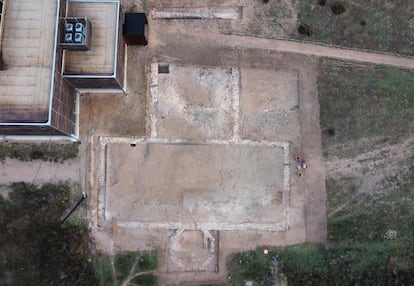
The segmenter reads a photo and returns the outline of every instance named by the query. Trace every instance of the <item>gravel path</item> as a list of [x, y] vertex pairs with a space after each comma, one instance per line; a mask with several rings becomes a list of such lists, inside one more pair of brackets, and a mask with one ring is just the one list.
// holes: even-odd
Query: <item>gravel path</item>
[[75, 182], [80, 180], [80, 176], [79, 161], [74, 159], [72, 160], [67, 160], [63, 163], [46, 162], [44, 161], [38, 160], [26, 162], [7, 158], [3, 163], [0, 163], [0, 185], [6, 185], [15, 182], [25, 182], [38, 184], [49, 183], [56, 183], [66, 181], [70, 181]]
[[394, 66], [411, 69], [414, 69], [414, 57], [400, 56], [391, 55], [369, 51], [354, 50], [337, 47], [333, 47], [317, 44], [306, 43], [286, 40], [270, 39], [232, 35], [222, 35], [221, 39], [224, 46], [228, 46], [236, 48], [240, 47], [247, 48], [252, 48], [274, 50], [282, 52], [288, 52], [307, 55], [311, 55], [319, 57], [326, 57], [347, 60], [366, 62], [376, 64], [382, 64]]

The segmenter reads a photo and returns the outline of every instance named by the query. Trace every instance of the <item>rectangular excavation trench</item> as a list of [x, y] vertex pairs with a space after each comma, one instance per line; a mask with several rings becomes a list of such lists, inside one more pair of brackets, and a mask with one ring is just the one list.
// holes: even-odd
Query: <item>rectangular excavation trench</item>
[[108, 143], [102, 148], [103, 156], [104, 183], [100, 193], [100, 220], [107, 221], [116, 216], [119, 225], [128, 227], [232, 230], [245, 229], [270, 230], [286, 230], [288, 226], [289, 196], [290, 183], [288, 146], [287, 142], [242, 142], [237, 145], [222, 141], [213, 143], [159, 142], [155, 140], [130, 143]]

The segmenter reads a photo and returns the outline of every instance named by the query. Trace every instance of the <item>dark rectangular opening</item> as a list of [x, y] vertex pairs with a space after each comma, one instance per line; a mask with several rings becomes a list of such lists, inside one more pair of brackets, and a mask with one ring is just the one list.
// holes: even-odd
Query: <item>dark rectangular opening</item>
[[165, 74], [169, 74], [169, 64], [159, 64], [158, 67], [158, 73], [161, 74], [161, 73]]

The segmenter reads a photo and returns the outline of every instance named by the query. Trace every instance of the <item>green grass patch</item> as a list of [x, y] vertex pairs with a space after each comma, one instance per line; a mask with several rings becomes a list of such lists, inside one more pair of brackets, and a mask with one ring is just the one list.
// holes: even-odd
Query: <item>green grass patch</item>
[[245, 252], [237, 254], [231, 258], [231, 260], [228, 265], [229, 267], [229, 273], [228, 277], [229, 285], [244, 285], [244, 281], [254, 281], [260, 285], [270, 285], [271, 279], [270, 271], [271, 261], [268, 257], [263, 255], [263, 248], [259, 248], [255, 251]]
[[[412, 285], [414, 281], [414, 246], [413, 241], [383, 241], [372, 243], [355, 243], [348, 245], [329, 244], [325, 245], [316, 245], [304, 244], [286, 247], [269, 247], [270, 253], [279, 255], [280, 259], [278, 263], [279, 272], [286, 277], [289, 285], [307, 286], [320, 285], [330, 286], [335, 285]], [[273, 285], [269, 277], [271, 276], [270, 267], [272, 261], [270, 256], [264, 254], [261, 246], [254, 251], [244, 252], [233, 257], [229, 262], [229, 285], [243, 285], [247, 281], [253, 281], [259, 285], [269, 286]], [[261, 268], [257, 269], [261, 274], [260, 278], [250, 273], [249, 267], [257, 264], [253, 261], [243, 266], [239, 261], [240, 257], [254, 256], [258, 260], [261, 260]]]
[[68, 159], [77, 158], [78, 152], [79, 143], [61, 144], [49, 143], [51, 144], [43, 143], [39, 144], [17, 143], [0, 143], [0, 161], [4, 161], [7, 157], [24, 161], [40, 160], [54, 162], [62, 162]]
[[[93, 258], [95, 273], [97, 281], [96, 285], [103, 286], [107, 286], [122, 285], [126, 280], [130, 281], [128, 285], [154, 286], [158, 284], [157, 276], [152, 273], [150, 273], [158, 268], [157, 254], [155, 251], [143, 252], [129, 252], [117, 254], [112, 258], [105, 255], [98, 255]], [[113, 269], [111, 268], [113, 263]]]
[[60, 225], [60, 219], [70, 207], [71, 197], [71, 191], [69, 186], [48, 184], [41, 186], [22, 183], [10, 185], [10, 192], [7, 200], [0, 196], [0, 285], [96, 285], [93, 266], [90, 262], [90, 252], [88, 247], [89, 239], [86, 224], [77, 222]]
[[158, 285], [158, 280], [156, 276], [151, 274], [143, 274], [132, 279], [131, 282], [135, 284], [136, 285], [154, 286]]
[[387, 231], [391, 230], [395, 230], [399, 238], [407, 239], [414, 238], [414, 185], [406, 185], [389, 194], [379, 195], [374, 196], [367, 194], [358, 195], [358, 199], [349, 204], [343, 209], [334, 215], [328, 218], [328, 232], [330, 241], [353, 242], [371, 242], [380, 241], [387, 237]]
[[128, 276], [132, 270], [132, 268], [133, 268], [137, 258], [136, 254], [132, 252], [127, 252], [129, 253], [121, 254], [117, 255], [114, 260], [114, 265], [115, 267], [117, 280], [118, 284], [122, 283]]
[[112, 271], [111, 261], [109, 257], [105, 255], [96, 255], [93, 260], [96, 278], [97, 280], [97, 285], [104, 286], [111, 286], [116, 285]]
[[344, 177], [339, 179], [326, 178], [326, 188], [328, 200], [327, 201], [327, 212], [330, 213], [336, 210], [341, 208], [345, 205], [350, 204], [357, 199], [357, 189], [358, 187], [354, 181], [354, 178], [348, 177]]
[[291, 34], [293, 38], [343, 46], [410, 55], [414, 55], [414, 28], [412, 24], [414, 12], [414, 2], [401, 0], [373, 0], [369, 1], [363, 0], [327, 1], [326, 5], [319, 5], [320, 1], [300, 0], [297, 6], [299, 23], [308, 24], [311, 28], [313, 32], [310, 36], [305, 36], [298, 33]]
[[[384, 254], [381, 248], [378, 253], [376, 248], [355, 245], [351, 247], [339, 247], [330, 245], [324, 246], [313, 246], [301, 245], [274, 251], [280, 251], [280, 267], [284, 274], [285, 272], [290, 285], [367, 285], [367, 283], [374, 283], [373, 285], [383, 285], [375, 283], [384, 278], [384, 271], [381, 274], [380, 270], [385, 270], [387, 261], [387, 257], [382, 255]], [[285, 259], [286, 252], [295, 258]], [[305, 257], [305, 262], [300, 259]], [[378, 256], [383, 258], [378, 260]], [[302, 251], [304, 247], [306, 251]]]
[[[131, 281], [137, 284], [148, 286], [157, 285], [157, 277], [151, 273], [142, 273], [158, 269], [157, 252], [130, 252], [116, 255], [114, 259], [105, 255], [93, 255], [89, 247], [90, 241], [87, 223], [79, 217], [71, 218], [61, 225], [61, 219], [77, 201], [70, 186], [66, 184], [62, 185], [47, 184], [40, 186], [23, 183], [16, 183], [6, 187], [9, 191], [6, 198], [0, 195], [0, 285], [86, 285], [114, 286], [122, 284], [130, 274], [138, 274]], [[114, 272], [112, 268], [112, 262], [114, 266]]]
[[[332, 145], [336, 143], [348, 143], [357, 139], [372, 137], [380, 137], [384, 140], [395, 140], [402, 136], [413, 133], [414, 127], [414, 72], [386, 66], [358, 66], [338, 61], [322, 60], [320, 66], [320, 73], [318, 79], [318, 84], [320, 108], [320, 121], [323, 132], [323, 143], [325, 152]], [[353, 146], [353, 152], [362, 152]], [[334, 131], [334, 135], [329, 134], [330, 129]], [[367, 144], [366, 148], [373, 148]]]

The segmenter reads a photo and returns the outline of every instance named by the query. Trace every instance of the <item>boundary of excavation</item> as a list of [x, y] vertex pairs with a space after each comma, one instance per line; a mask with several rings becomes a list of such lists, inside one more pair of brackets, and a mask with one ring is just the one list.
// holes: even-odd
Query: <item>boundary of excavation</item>
[[226, 230], [248, 230], [271, 231], [285, 231], [289, 229], [290, 221], [290, 158], [290, 142], [286, 141], [264, 141], [242, 140], [235, 142], [228, 140], [198, 140], [176, 139], [152, 138], [126, 137], [98, 137], [98, 150], [97, 187], [98, 195], [97, 218], [97, 225], [102, 226], [109, 221], [107, 217], [107, 158], [108, 144], [154, 144], [197, 145], [223, 145], [269, 147], [278, 147], [283, 149], [283, 199], [282, 203], [283, 215], [282, 222], [272, 223], [242, 223], [238, 224], [205, 222], [183, 223], [124, 221], [118, 221], [117, 225], [121, 227], [130, 228], [153, 229], [187, 229], [198, 230], [203, 229]]

